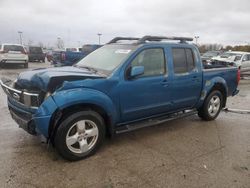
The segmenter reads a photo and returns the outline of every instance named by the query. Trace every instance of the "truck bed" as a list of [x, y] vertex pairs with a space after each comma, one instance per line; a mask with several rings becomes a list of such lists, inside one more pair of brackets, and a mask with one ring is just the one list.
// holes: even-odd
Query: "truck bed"
[[[233, 95], [235, 88], [237, 88], [238, 83], [237, 79], [237, 75], [238, 69], [237, 67], [224, 67], [222, 68], [215, 68], [203, 69], [203, 84], [205, 85], [207, 80], [218, 79], [219, 79], [223, 78], [225, 81], [228, 87], [228, 96], [229, 96]], [[235, 76], [232, 76], [233, 75]]]

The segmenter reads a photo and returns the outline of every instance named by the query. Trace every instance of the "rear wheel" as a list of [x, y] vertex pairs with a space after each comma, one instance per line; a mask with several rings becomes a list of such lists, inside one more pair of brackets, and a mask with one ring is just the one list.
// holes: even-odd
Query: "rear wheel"
[[203, 105], [198, 111], [198, 116], [204, 120], [209, 121], [216, 119], [220, 112], [222, 108], [223, 101], [223, 97], [221, 92], [217, 90], [215, 90], [210, 93], [205, 100]]
[[95, 153], [95, 152], [104, 140], [105, 136], [105, 127], [103, 118], [97, 113], [89, 110], [90, 111], [81, 111], [70, 115], [65, 119], [61, 123], [59, 126], [55, 136], [55, 147], [56, 149], [62, 157], [68, 160], [73, 161], [79, 160], [90, 156]]

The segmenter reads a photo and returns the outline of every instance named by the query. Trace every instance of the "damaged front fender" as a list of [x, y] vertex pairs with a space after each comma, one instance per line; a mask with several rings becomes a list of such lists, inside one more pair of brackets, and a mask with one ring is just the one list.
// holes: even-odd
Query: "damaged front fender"
[[35, 114], [33, 116], [33, 121], [35, 122], [36, 126], [37, 132], [43, 134], [47, 139], [49, 135], [49, 128], [51, 120], [52, 117], [54, 113], [58, 108], [58, 107], [52, 97], [50, 96], [45, 100], [37, 110]]

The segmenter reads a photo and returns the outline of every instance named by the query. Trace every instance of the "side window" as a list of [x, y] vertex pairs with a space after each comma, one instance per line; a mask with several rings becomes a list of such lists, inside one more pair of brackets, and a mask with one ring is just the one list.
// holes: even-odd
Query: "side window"
[[188, 48], [173, 48], [172, 51], [173, 55], [174, 71], [175, 74], [180, 74], [187, 73], [193, 70], [195, 67], [194, 55], [192, 50]]
[[161, 75], [165, 73], [165, 61], [164, 52], [162, 48], [156, 48], [152, 49], [146, 49], [139, 53], [133, 61], [132, 60], [131, 67], [138, 66], [144, 66], [144, 74], [140, 77], [148, 76]]
[[249, 60], [248, 59], [248, 55], [244, 55], [242, 60], [245, 61]]
[[173, 51], [173, 57], [174, 69], [174, 73], [179, 74], [188, 72], [187, 71], [186, 54], [184, 48], [175, 48], [171, 51]]
[[185, 49], [186, 53], [187, 60], [188, 70], [188, 71], [192, 71], [195, 67], [195, 65], [193, 53], [191, 49]]

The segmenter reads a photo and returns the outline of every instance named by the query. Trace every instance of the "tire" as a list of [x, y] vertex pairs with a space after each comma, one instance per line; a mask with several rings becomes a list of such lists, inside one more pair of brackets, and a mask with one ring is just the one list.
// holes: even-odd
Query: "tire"
[[198, 116], [202, 119], [206, 121], [210, 121], [216, 119], [220, 112], [222, 108], [223, 100], [223, 96], [221, 92], [217, 90], [214, 90], [207, 96], [204, 102], [202, 107], [198, 110]]
[[[55, 136], [54, 143], [56, 149], [61, 156], [65, 159], [71, 161], [75, 161], [80, 160], [93, 155], [103, 142], [105, 137], [105, 126], [103, 118], [97, 113], [88, 109], [87, 111], [83, 111], [77, 112], [67, 116], [64, 120], [60, 123]], [[82, 145], [82, 147], [79, 146]]]

